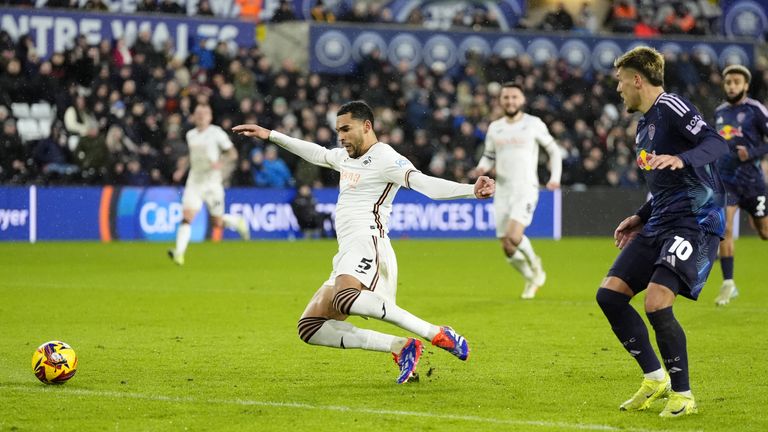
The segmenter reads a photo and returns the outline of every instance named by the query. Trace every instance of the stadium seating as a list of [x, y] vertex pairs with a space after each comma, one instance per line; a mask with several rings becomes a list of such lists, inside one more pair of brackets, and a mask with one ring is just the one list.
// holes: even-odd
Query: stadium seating
[[13, 115], [17, 120], [17, 130], [23, 142], [39, 140], [50, 136], [51, 126], [56, 117], [56, 108], [52, 106], [47, 102], [42, 101], [31, 104], [23, 103], [13, 103], [11, 108]]

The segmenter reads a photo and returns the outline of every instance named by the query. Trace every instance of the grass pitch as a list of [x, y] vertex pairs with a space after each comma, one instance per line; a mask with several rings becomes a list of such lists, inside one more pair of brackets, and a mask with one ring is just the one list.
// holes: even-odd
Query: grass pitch
[[[768, 420], [763, 412], [768, 402], [768, 344], [764, 335], [768, 318], [765, 256], [767, 246], [752, 238], [737, 241], [736, 280], [742, 295], [724, 309], [713, 306], [721, 279], [718, 264], [698, 303], [680, 299], [675, 310], [688, 336], [693, 391], [701, 414], [681, 419], [658, 419], [661, 403], [642, 413], [620, 413], [617, 406], [636, 390], [642, 377], [639, 369], [616, 340], [593, 297], [617, 252], [610, 239], [568, 239], [560, 241], [533, 241], [549, 275], [547, 283], [534, 301], [519, 300], [523, 280], [505, 263], [496, 241], [394, 241], [400, 270], [399, 305], [435, 324], [450, 324], [469, 339], [473, 352], [467, 364], [428, 345], [419, 367], [420, 382], [396, 386], [396, 368], [388, 354], [307, 346], [297, 337], [296, 322], [314, 291], [328, 277], [336, 242], [236, 242], [191, 244], [184, 268], [173, 266], [165, 256], [166, 244], [110, 243], [0, 244], [0, 430], [459, 430], [466, 431], [511, 430], [768, 430]], [[78, 374], [64, 386], [46, 386], [37, 381], [30, 368], [31, 353], [42, 341], [61, 339], [74, 347], [80, 359]], [[405, 332], [386, 323], [352, 317], [353, 324], [405, 336]], [[642, 309], [640, 297], [632, 304]]]

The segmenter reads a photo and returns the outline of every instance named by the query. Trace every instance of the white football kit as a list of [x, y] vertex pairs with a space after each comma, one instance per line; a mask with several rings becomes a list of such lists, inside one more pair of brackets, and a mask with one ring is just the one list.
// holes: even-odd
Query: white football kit
[[189, 150], [190, 169], [182, 198], [182, 204], [185, 209], [199, 210], [205, 201], [211, 216], [218, 217], [224, 215], [224, 191], [221, 170], [212, 168], [212, 164], [220, 159], [221, 153], [232, 148], [233, 144], [224, 130], [217, 125], [210, 125], [202, 131], [195, 128], [187, 132], [186, 139]]
[[339, 245], [338, 253], [333, 257], [333, 270], [324, 285], [334, 285], [337, 275], [350, 274], [371, 290], [391, 301], [395, 302], [397, 287], [397, 261], [388, 236], [388, 225], [395, 194], [401, 186], [413, 189], [433, 199], [474, 198], [474, 186], [428, 176], [416, 170], [412, 163], [387, 144], [378, 141], [364, 155], [352, 159], [344, 148], [327, 149], [316, 144], [289, 137], [273, 130], [268, 139], [314, 164], [340, 171], [340, 191], [337, 204], [335, 222]]
[[550, 163], [550, 182], [560, 183], [562, 164], [562, 157], [557, 144], [540, 118], [524, 113], [521, 119], [511, 123], [504, 117], [490, 123], [486, 136], [484, 153], [478, 166], [487, 170], [496, 167], [496, 190], [494, 205], [497, 237], [503, 237], [510, 219], [517, 221], [527, 227], [531, 223], [538, 199], [539, 192], [538, 169], [539, 148], [540, 144], [548, 152]]

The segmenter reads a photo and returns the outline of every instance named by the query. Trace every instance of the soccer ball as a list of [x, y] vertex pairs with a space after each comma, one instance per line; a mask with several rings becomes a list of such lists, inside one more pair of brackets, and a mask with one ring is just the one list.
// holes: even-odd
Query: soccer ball
[[78, 361], [75, 351], [66, 343], [59, 341], [50, 341], [41, 345], [32, 355], [32, 369], [36, 377], [42, 382], [46, 384], [60, 384], [66, 382], [75, 375], [77, 369]]

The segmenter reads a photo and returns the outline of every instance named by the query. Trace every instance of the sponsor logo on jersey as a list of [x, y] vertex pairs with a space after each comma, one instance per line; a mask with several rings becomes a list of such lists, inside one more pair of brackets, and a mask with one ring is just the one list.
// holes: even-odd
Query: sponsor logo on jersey
[[648, 153], [645, 149], [641, 149], [637, 156], [637, 166], [643, 170], [651, 170], [650, 161], [655, 155], [655, 151], [652, 153]]
[[720, 136], [721, 136], [726, 140], [730, 140], [736, 137], [743, 137], [743, 135], [741, 126], [737, 127], [730, 125], [724, 125], [718, 132]]
[[403, 168], [411, 164], [410, 163], [407, 159], [398, 159], [395, 163], [398, 167]]

